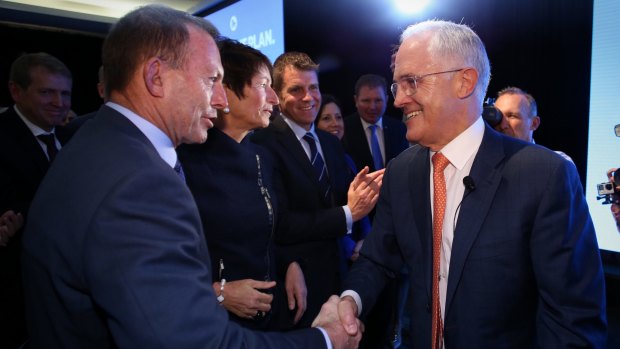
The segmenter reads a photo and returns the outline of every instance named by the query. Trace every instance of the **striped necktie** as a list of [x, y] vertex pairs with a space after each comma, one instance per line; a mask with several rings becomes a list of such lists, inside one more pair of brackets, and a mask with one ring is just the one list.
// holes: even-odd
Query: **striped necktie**
[[330, 188], [329, 179], [326, 166], [322, 156], [318, 151], [316, 144], [316, 141], [312, 133], [308, 132], [302, 138], [308, 143], [310, 147], [311, 153], [310, 159], [313, 167], [316, 173], [323, 197], [327, 197], [329, 193]]

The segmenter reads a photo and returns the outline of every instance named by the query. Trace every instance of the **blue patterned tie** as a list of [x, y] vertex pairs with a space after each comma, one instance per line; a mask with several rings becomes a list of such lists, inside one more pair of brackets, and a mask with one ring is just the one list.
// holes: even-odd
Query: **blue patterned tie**
[[174, 167], [173, 168], [175, 172], [179, 175], [184, 182], [185, 182], [185, 177], [183, 169], [181, 165], [181, 164], [178, 159], [177, 160]]
[[378, 170], [383, 168], [384, 166], [383, 160], [378, 139], [376, 133], [377, 125], [373, 125], [369, 125], [369, 129], [371, 130], [371, 153], [373, 158], [374, 170]]
[[316, 173], [323, 196], [326, 197], [328, 196], [330, 188], [329, 179], [326, 166], [322, 156], [318, 151], [316, 144], [316, 141], [312, 133], [308, 132], [302, 138], [309, 144], [311, 152], [311, 162], [314, 169]]

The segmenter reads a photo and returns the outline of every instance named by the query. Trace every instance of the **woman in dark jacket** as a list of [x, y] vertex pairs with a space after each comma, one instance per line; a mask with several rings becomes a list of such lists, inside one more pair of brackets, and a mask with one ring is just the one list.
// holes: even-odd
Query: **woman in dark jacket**
[[273, 237], [277, 215], [277, 201], [271, 186], [272, 168], [268, 153], [250, 141], [248, 136], [254, 129], [267, 127], [273, 109], [279, 102], [275, 92], [271, 87], [271, 76], [272, 66], [268, 58], [259, 51], [231, 39], [219, 39], [218, 44], [224, 69], [223, 83], [227, 92], [228, 106], [219, 112], [205, 144], [181, 146], [179, 150], [179, 157], [184, 169], [186, 180], [200, 211], [213, 268], [214, 282], [213, 287], [221, 305], [227, 309], [232, 319], [245, 327], [261, 330], [284, 330], [290, 328], [304, 313], [306, 306], [306, 288], [302, 270], [297, 262], [285, 263], [276, 261]]

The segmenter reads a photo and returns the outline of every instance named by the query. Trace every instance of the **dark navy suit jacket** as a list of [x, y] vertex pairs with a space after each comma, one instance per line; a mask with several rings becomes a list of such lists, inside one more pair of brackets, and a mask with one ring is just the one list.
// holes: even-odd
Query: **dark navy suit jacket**
[[[38, 187], [49, 167], [49, 160], [33, 134], [11, 106], [5, 112], [0, 114], [0, 215], [8, 210], [21, 213], [27, 218], [28, 209]], [[23, 300], [21, 287], [20, 266], [21, 236], [23, 231], [19, 230], [11, 239], [6, 247], [0, 247], [0, 327], [5, 335], [0, 336], [0, 348], [16, 348], [26, 339], [26, 327], [24, 319]], [[63, 139], [58, 137], [62, 144]]]
[[[348, 116], [344, 119], [345, 127], [344, 135], [342, 139], [342, 143], [347, 154], [349, 154], [354, 161], [358, 169], [362, 169], [365, 166], [369, 166], [371, 171], [375, 171], [373, 159], [362, 122], [358, 113], [355, 113]], [[386, 164], [409, 146], [406, 137], [406, 127], [401, 121], [384, 115], [382, 119], [384, 137], [385, 157], [384, 161]]]
[[[548, 149], [503, 136], [487, 127], [470, 173], [476, 188], [463, 199], [453, 240], [445, 310], [444, 334], [446, 348], [605, 348], [606, 328], [604, 277], [594, 230], [575, 167]], [[374, 303], [389, 271], [397, 272], [405, 262], [410, 269], [411, 293], [411, 339], [415, 348], [431, 348], [432, 231], [429, 174], [429, 148], [414, 146], [393, 160], [386, 170], [372, 232], [365, 241], [360, 259], [349, 274], [344, 286], [359, 292], [364, 310]]]
[[27, 228], [24, 234], [23, 265], [29, 327], [32, 337], [31, 348], [304, 348], [326, 347], [321, 331], [312, 329], [286, 334], [253, 333], [229, 321], [227, 313], [218, 303], [213, 292], [210, 260], [197, 208], [186, 185], [168, 164], [164, 162], [151, 143], [129, 120], [107, 106], [103, 106], [96, 118], [85, 124], [58, 156], [43, 182], [32, 204]]

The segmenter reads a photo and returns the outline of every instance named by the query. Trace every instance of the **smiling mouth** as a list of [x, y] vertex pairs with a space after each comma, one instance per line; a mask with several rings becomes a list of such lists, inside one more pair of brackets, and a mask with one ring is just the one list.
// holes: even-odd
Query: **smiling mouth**
[[418, 116], [423, 113], [421, 112], [423, 111], [416, 111], [409, 113], [405, 115], [404, 116], [404, 120], [405, 122], [408, 121], [408, 120]]

